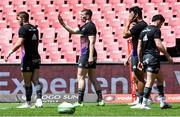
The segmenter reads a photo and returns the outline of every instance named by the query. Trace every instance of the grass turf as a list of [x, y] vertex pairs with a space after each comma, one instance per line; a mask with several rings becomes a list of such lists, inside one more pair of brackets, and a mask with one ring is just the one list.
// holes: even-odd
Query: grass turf
[[129, 108], [131, 107], [126, 104], [107, 104], [104, 106], [96, 106], [96, 104], [94, 103], [85, 103], [85, 106], [81, 107], [77, 107], [75, 113], [73, 114], [59, 114], [57, 110], [58, 103], [45, 103], [43, 107], [44, 108], [34, 108], [22, 109], [18, 109], [15, 107], [21, 104], [17, 103], [0, 103], [0, 116], [180, 116], [180, 103], [173, 103], [173, 108], [169, 109], [161, 109], [159, 108], [159, 104], [153, 104], [151, 105], [152, 109], [150, 110], [131, 109]]

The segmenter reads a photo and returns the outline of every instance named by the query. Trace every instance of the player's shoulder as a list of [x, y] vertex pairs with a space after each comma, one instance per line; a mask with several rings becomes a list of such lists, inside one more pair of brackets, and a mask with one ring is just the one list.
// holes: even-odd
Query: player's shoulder
[[96, 27], [95, 23], [91, 21], [87, 23], [87, 26], [90, 27]]

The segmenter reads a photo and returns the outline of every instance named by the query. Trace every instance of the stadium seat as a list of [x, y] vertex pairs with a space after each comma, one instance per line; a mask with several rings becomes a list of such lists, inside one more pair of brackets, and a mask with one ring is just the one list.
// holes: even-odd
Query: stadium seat
[[135, 0], [123, 0], [123, 3], [129, 5], [133, 5], [131, 4], [135, 3]]
[[10, 0], [0, 0], [0, 7], [2, 7], [8, 5], [9, 5], [9, 1], [12, 1]]
[[13, 20], [9, 22], [10, 26], [13, 30], [18, 30], [20, 26], [19, 27], [19, 23], [16, 19], [14, 20]]
[[74, 6], [74, 5], [79, 3], [79, 0], [67, 0], [67, 4], [71, 5], [69, 6]]
[[54, 43], [55, 35], [55, 28], [48, 28], [43, 30], [42, 29], [43, 34], [42, 41], [44, 45], [45, 43], [45, 45], [50, 43]]
[[54, 52], [58, 52], [58, 46], [59, 48], [58, 43], [49, 43], [44, 47], [46, 48], [46, 52], [50, 53]]
[[115, 51], [119, 51], [119, 46], [118, 42], [114, 42], [110, 41], [110, 42], [106, 44], [107, 50], [107, 52], [111, 53], [111, 52]]
[[99, 5], [102, 4], [106, 4], [106, 0], [95, 0], [95, 3]]
[[137, 3], [144, 4], [149, 3], [150, 0], [137, 0]]
[[76, 52], [65, 52], [64, 54], [64, 58], [68, 61], [66, 62], [72, 63], [76, 63]]
[[111, 20], [115, 19], [115, 17], [116, 15], [114, 11], [108, 11], [103, 13], [106, 20], [111, 21]]
[[108, 11], [112, 11], [112, 7], [111, 4], [102, 4], [101, 6], [100, 4], [101, 10], [104, 14], [105, 13]]
[[107, 61], [107, 52], [105, 51], [97, 51], [98, 56], [97, 57], [97, 62], [103, 62]]
[[4, 14], [5, 20], [6, 18], [7, 23], [11, 21], [13, 18], [15, 21], [17, 14], [13, 12], [9, 12], [9, 13]]
[[72, 12], [69, 12], [65, 11], [67, 12], [62, 12], [61, 15], [64, 21], [68, 21], [73, 19], [73, 15]]
[[50, 5], [50, 4], [52, 0], [37, 0], [39, 1], [41, 5], [45, 7], [45, 6]]
[[44, 12], [37, 12], [33, 14], [33, 19], [37, 21], [42, 20], [46, 19], [45, 18]]
[[[96, 21], [101, 20], [101, 17], [102, 15], [100, 11], [95, 11], [94, 10], [93, 15], [92, 17], [93, 21], [98, 22]], [[97, 23], [97, 25], [98, 25], [98, 24]]]
[[42, 8], [41, 5], [32, 5], [34, 6], [30, 6], [30, 12], [33, 14], [37, 13], [38, 11], [38, 13], [41, 12], [42, 12]]
[[63, 4], [58, 6], [59, 13], [68, 12], [70, 11], [70, 6], [67, 4]]
[[7, 22], [3, 20], [0, 20], [0, 29], [5, 28], [7, 28]]
[[155, 4], [153, 3], [145, 3], [142, 5], [143, 11], [144, 13], [145, 11], [145, 13], [150, 11], [154, 11], [155, 9]]
[[38, 23], [38, 27], [43, 30], [47, 28], [49, 28], [49, 21], [47, 20], [39, 20]]
[[158, 4], [163, 2], [163, 0], [151, 0], [152, 3]]
[[[121, 0], [109, 0], [109, 3], [113, 5], [120, 4], [121, 2]], [[97, 0], [97, 1], [98, 1], [99, 0]]]
[[73, 44], [71, 43], [64, 43], [60, 45], [59, 45], [61, 49], [61, 52], [73, 52]]
[[121, 3], [117, 4], [114, 4], [113, 7], [115, 10], [117, 14], [119, 14], [123, 11], [126, 11], [126, 5]]
[[15, 10], [14, 9], [12, 5], [7, 5], [3, 6], [3, 13], [7, 14], [5, 13], [11, 13]]
[[72, 6], [73, 13], [78, 13], [85, 7], [81, 4], [76, 4]]
[[91, 4], [92, 2], [92, 0], [80, 0], [81, 2], [81, 4]]
[[171, 7], [169, 3], [161, 3], [157, 6], [157, 10], [161, 11], [161, 12], [166, 9], [167, 10], [169, 10], [170, 6]]
[[16, 6], [23, 5], [24, 0], [12, 0], [12, 5], [16, 7]]
[[26, 2], [27, 6], [31, 6], [36, 5], [37, 1], [38, 0], [27, 0]]
[[20, 12], [21, 11], [26, 11], [27, 13], [28, 9], [27, 5], [19, 5], [17, 6], [16, 7], [16, 13]]
[[166, 0], [166, 2], [170, 3], [174, 3], [179, 1], [177, 0]]
[[[49, 21], [52, 22], [54, 22], [59, 19], [58, 18], [59, 13], [57, 12], [50, 12], [45, 14]], [[52, 23], [51, 22], [51, 24], [52, 24]]]
[[51, 13], [52, 12], [56, 12], [55, 5], [49, 4], [50, 5], [46, 5], [44, 10], [45, 14]]
[[112, 57], [113, 62], [123, 62], [122, 58], [122, 54], [121, 51], [111, 51], [110, 56], [111, 59]]

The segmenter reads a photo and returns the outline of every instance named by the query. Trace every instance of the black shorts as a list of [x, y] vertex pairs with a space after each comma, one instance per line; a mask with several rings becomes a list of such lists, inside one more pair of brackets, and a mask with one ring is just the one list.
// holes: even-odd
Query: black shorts
[[157, 74], [159, 72], [160, 68], [160, 56], [159, 55], [155, 55], [147, 54], [143, 56], [143, 60], [144, 70], [147, 72], [149, 72]]
[[137, 70], [138, 62], [138, 56], [131, 56], [131, 69], [132, 71], [136, 71]]
[[33, 72], [35, 68], [36, 69], [39, 69], [40, 67], [41, 60], [39, 59], [36, 59], [32, 60], [23, 60], [21, 63], [21, 71], [24, 72]]
[[94, 57], [93, 65], [92, 63], [91, 66], [88, 62], [88, 56], [81, 56], [78, 62], [78, 67], [81, 68], [87, 68], [85, 69], [94, 68], [95, 70], [96, 66], [96, 63], [97, 57]]

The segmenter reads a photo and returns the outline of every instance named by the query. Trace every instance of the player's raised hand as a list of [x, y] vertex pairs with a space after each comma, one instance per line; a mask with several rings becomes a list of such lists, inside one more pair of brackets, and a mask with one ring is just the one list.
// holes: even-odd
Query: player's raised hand
[[64, 22], [60, 14], [58, 16], [59, 23], [62, 25], [64, 25]]

